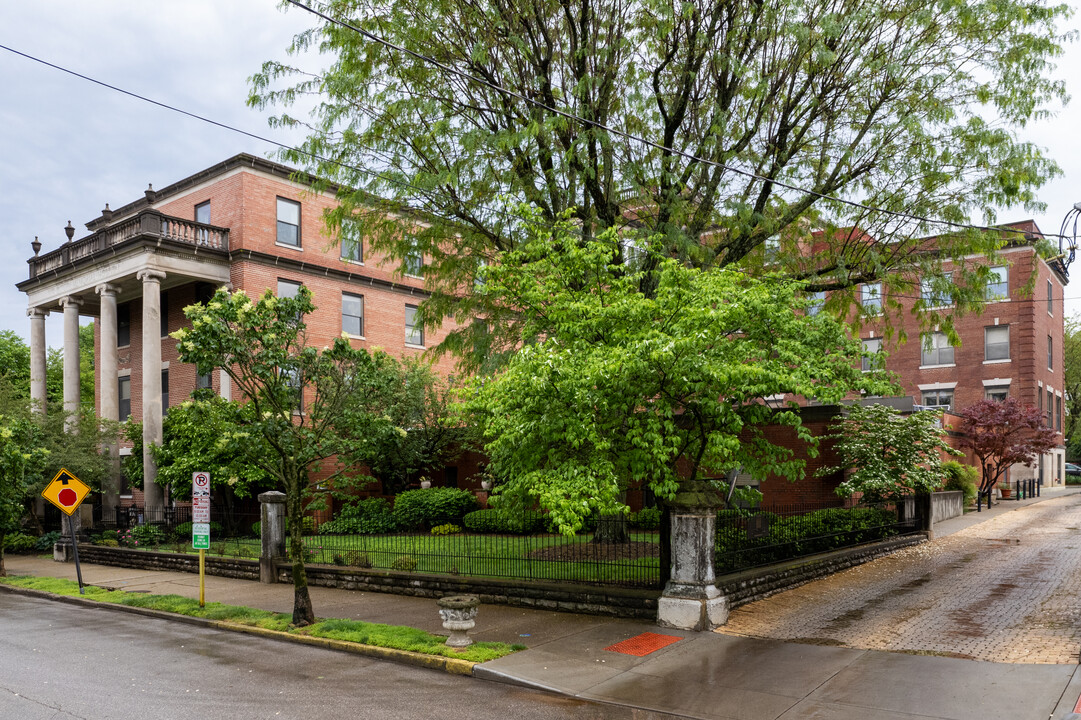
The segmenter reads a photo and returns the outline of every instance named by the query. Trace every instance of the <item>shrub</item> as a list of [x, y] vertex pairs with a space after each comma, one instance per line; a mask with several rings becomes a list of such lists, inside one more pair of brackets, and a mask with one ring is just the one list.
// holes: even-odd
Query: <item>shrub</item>
[[662, 517], [662, 510], [657, 506], [652, 508], [644, 508], [636, 513], [631, 513], [628, 518], [628, 524], [633, 528], [644, 530], [654, 530], [659, 529]]
[[97, 546], [110, 547], [119, 547], [119, 543], [118, 540], [109, 538], [102, 537], [102, 538], [97, 540], [92, 543]]
[[545, 532], [547, 525], [547, 516], [541, 513], [533, 511], [520, 512], [516, 513], [501, 509], [490, 508], [475, 511], [467, 514], [462, 519], [463, 526], [472, 532], [481, 533], [504, 534], [532, 534]]
[[[61, 537], [61, 533], [57, 531], [52, 531], [43, 535], [36, 540], [35, 545], [35, 550], [39, 552], [51, 552], [55, 543], [59, 541]], [[103, 538], [110, 532], [112, 533], [112, 539], [116, 539], [117, 532], [114, 530], [103, 533]]]
[[251, 528], [252, 534], [256, 537], [261, 537], [261, 521], [257, 521], [252, 524]]
[[404, 571], [414, 571], [417, 567], [417, 560], [411, 556], [399, 556], [392, 562], [391, 567], [392, 569]]
[[334, 554], [333, 559], [334, 564], [340, 566], [348, 566], [362, 568], [371, 568], [372, 566], [369, 556], [365, 553], [358, 551], [352, 550]]
[[119, 540], [119, 532], [113, 529], [109, 529], [102, 532], [102, 539], [106, 539]]
[[[191, 538], [193, 523], [189, 521], [176, 525], [174, 532], [178, 539], [182, 540], [186, 538]], [[221, 523], [216, 521], [209, 522], [210, 527], [211, 537], [221, 537], [224, 533], [224, 529]]]
[[319, 526], [319, 534], [383, 534], [393, 532], [396, 528], [395, 517], [389, 504], [384, 498], [369, 498], [342, 508], [335, 519]]
[[39, 538], [22, 533], [13, 533], [5, 535], [3, 543], [4, 551], [10, 553], [28, 553], [36, 550], [36, 545]]
[[452, 488], [430, 488], [405, 491], [396, 497], [393, 513], [397, 527], [406, 530], [415, 530], [450, 523], [460, 523], [464, 515], [477, 508], [476, 497], [469, 491]]
[[964, 504], [968, 505], [975, 500], [977, 493], [977, 484], [978, 472], [976, 468], [968, 465], [964, 465], [957, 461], [952, 460], [943, 463], [946, 479], [943, 489], [949, 491], [962, 491], [964, 495]]
[[456, 534], [461, 532], [462, 528], [456, 525], [449, 523], [441, 525], [431, 528], [431, 535], [436, 536]]

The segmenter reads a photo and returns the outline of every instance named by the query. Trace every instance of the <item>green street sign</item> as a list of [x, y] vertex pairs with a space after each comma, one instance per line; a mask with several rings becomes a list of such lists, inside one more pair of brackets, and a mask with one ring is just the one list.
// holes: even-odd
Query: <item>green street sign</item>
[[201, 549], [206, 550], [210, 549], [210, 523], [192, 523], [192, 545], [193, 549]]

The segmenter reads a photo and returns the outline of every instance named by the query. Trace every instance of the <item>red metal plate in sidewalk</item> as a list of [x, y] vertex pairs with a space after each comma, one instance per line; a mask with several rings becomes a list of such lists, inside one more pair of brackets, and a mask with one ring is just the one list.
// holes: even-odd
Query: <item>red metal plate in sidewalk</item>
[[634, 656], [642, 657], [667, 646], [680, 640], [680, 637], [647, 632], [604, 648], [606, 650]]

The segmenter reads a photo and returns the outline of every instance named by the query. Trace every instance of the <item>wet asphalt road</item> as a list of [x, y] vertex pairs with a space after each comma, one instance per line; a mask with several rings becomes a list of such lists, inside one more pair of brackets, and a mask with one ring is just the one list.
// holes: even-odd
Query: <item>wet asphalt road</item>
[[0, 597], [0, 720], [148, 720], [239, 720], [269, 718], [316, 720], [335, 718], [377, 719], [455, 717], [475, 719], [658, 719], [675, 717], [627, 708], [595, 704], [514, 687], [335, 652], [98, 609], [89, 609], [3, 593]]

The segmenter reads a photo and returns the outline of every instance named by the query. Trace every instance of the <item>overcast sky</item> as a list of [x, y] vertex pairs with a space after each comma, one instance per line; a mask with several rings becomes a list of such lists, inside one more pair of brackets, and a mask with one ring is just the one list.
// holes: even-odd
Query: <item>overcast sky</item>
[[[87, 234], [84, 224], [99, 215], [106, 202], [115, 208], [139, 198], [149, 182], [160, 188], [242, 151], [267, 157], [273, 146], [145, 103], [0, 50], [0, 279], [0, 329], [11, 329], [27, 338], [26, 298], [14, 285], [27, 277], [32, 238], [39, 236], [45, 253], [64, 243], [63, 226], [71, 219], [79, 239]], [[95, 4], [82, 0], [19, 2], [0, 2], [0, 44], [114, 85], [228, 124], [287, 142], [297, 140], [266, 128], [265, 114], [246, 107], [247, 80], [267, 59], [282, 59], [293, 34], [311, 25], [311, 16], [299, 10], [280, 11], [275, 0], [113, 0]], [[1034, 218], [1045, 233], [1057, 232], [1065, 214], [1081, 196], [1081, 47], [1070, 44], [1056, 74], [1068, 82], [1075, 102], [1054, 119], [1032, 124], [1024, 136], [1049, 149], [1066, 173], [1044, 187], [1041, 198], [1049, 209]], [[52, 313], [47, 324], [47, 343], [55, 348], [62, 344], [61, 313]], [[1081, 313], [1081, 282], [1067, 289], [1068, 313]], [[1002, 221], [1029, 218], [1023, 209], [1000, 211]], [[1081, 21], [1075, 15], [1070, 24], [1076, 29]]]

